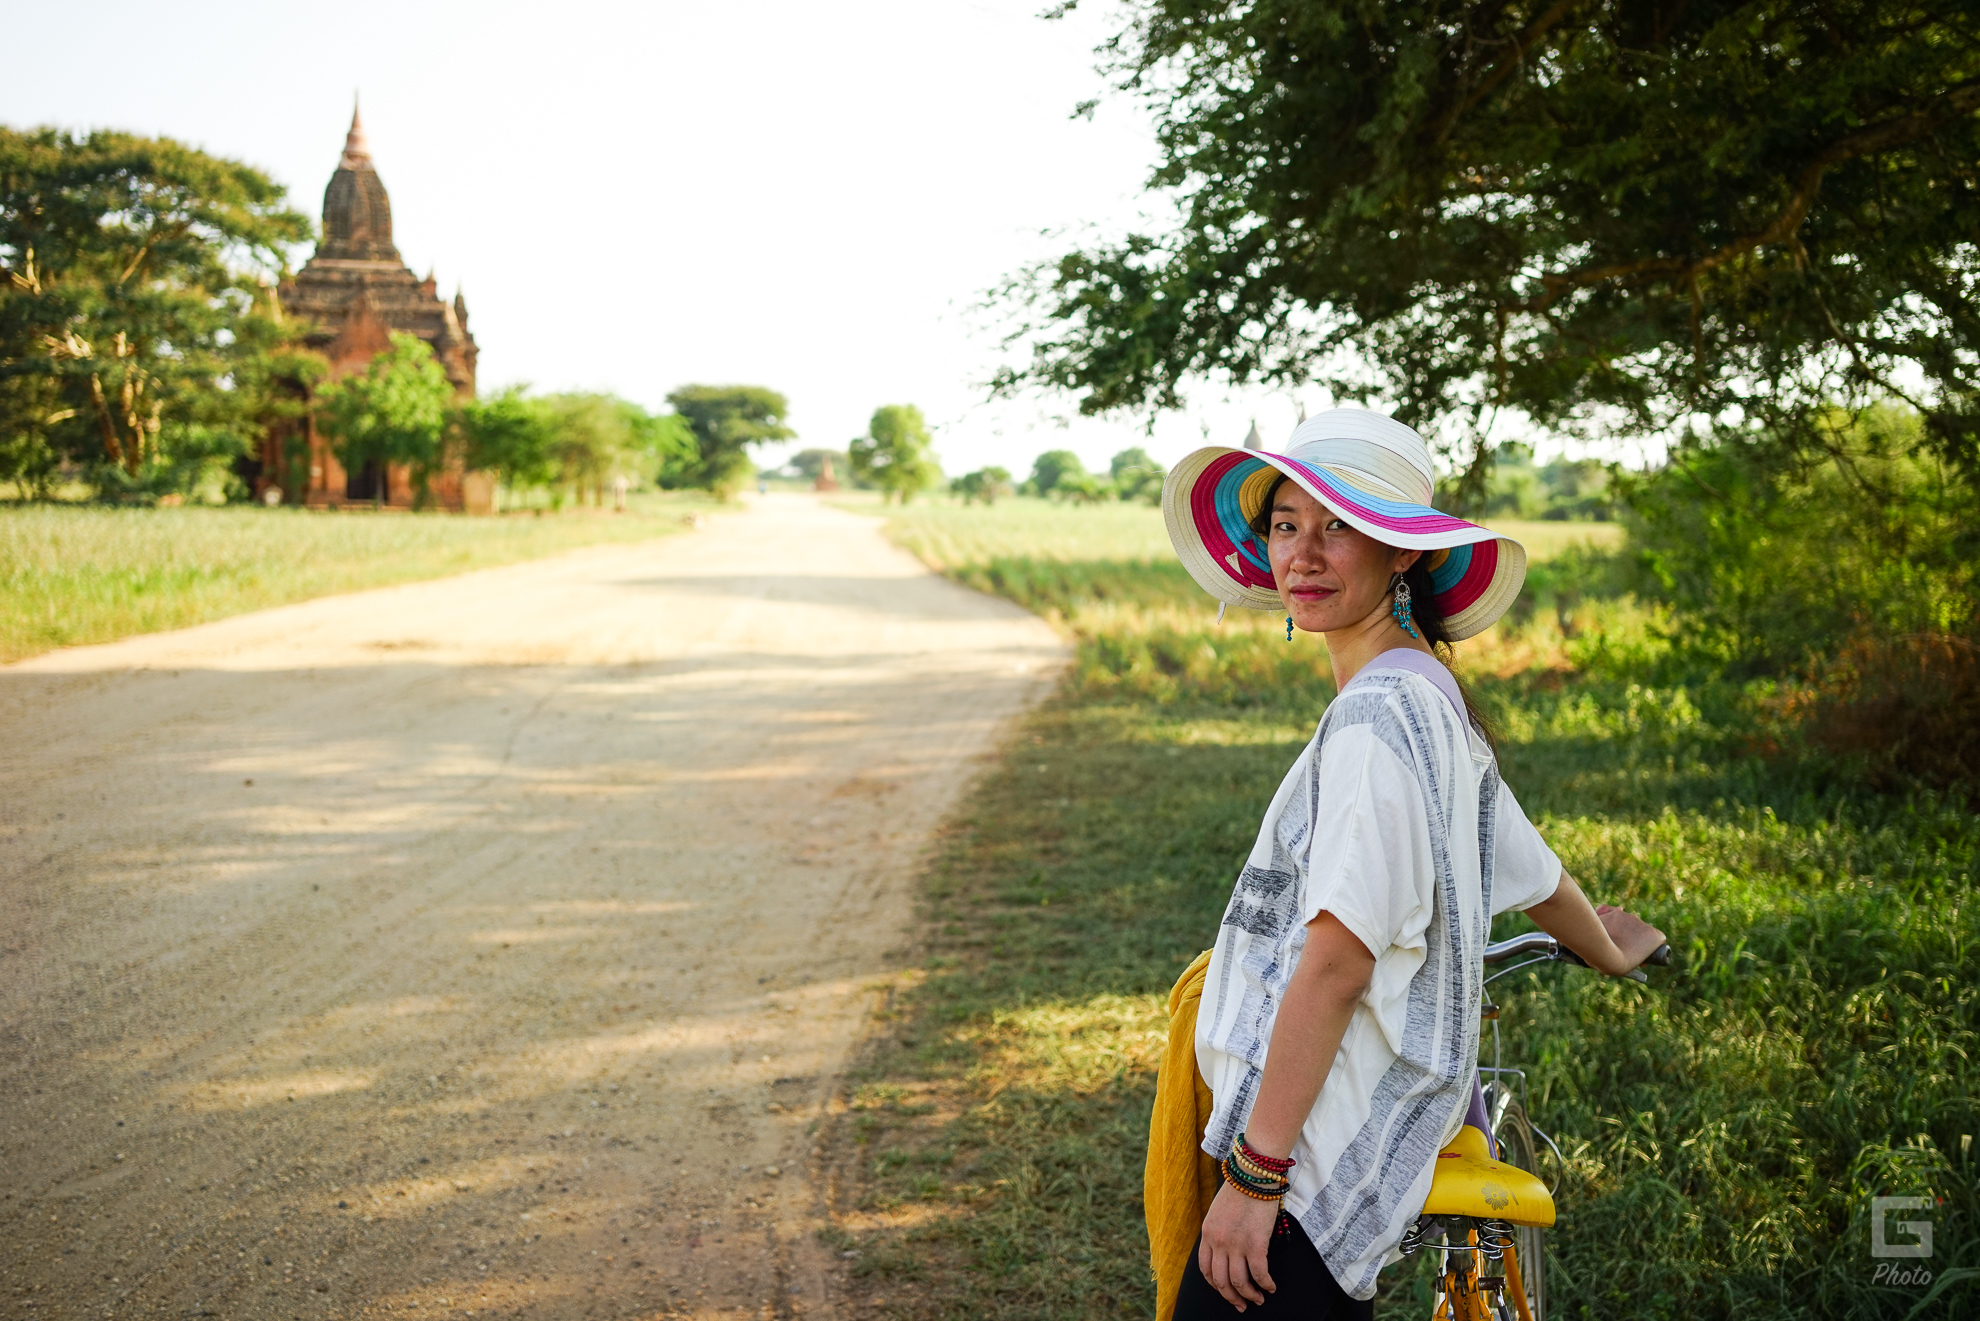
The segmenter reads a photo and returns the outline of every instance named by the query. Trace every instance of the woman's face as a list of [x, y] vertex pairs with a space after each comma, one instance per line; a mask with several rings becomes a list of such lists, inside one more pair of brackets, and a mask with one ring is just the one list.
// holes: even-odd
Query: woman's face
[[1386, 546], [1347, 524], [1289, 479], [1281, 483], [1274, 494], [1267, 543], [1277, 589], [1296, 626], [1303, 631], [1329, 633], [1361, 622], [1384, 610], [1392, 576], [1412, 565], [1421, 553]]

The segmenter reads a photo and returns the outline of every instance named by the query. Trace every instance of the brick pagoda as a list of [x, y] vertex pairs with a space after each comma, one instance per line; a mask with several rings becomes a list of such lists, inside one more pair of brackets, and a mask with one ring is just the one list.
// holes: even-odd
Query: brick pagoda
[[[321, 242], [311, 260], [277, 291], [285, 313], [309, 325], [303, 341], [329, 359], [332, 378], [365, 370], [375, 355], [388, 349], [392, 331], [412, 333], [428, 343], [461, 398], [474, 396], [478, 349], [467, 327], [467, 308], [458, 290], [451, 304], [439, 298], [432, 274], [422, 281], [407, 267], [394, 244], [389, 197], [371, 159], [358, 114], [354, 112], [342, 157], [324, 193]], [[381, 481], [386, 505], [409, 508], [415, 495], [409, 472], [399, 465], [347, 474], [312, 420], [306, 421], [297, 446], [283, 437], [271, 437], [262, 467], [270, 486], [280, 485], [287, 501], [320, 507], [372, 502]], [[486, 513], [492, 506], [492, 481], [487, 474], [463, 472], [456, 463], [430, 476], [429, 495], [441, 508]], [[289, 471], [284, 459], [306, 449], [308, 471]]]

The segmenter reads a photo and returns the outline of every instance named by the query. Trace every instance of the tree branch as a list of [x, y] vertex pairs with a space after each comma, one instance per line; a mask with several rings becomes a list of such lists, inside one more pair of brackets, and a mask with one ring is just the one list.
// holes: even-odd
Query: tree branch
[[148, 232], [146, 237], [116, 281], [120, 285], [129, 280], [151, 253], [158, 243], [165, 237], [177, 238], [183, 236], [190, 228], [190, 222], [182, 222], [169, 226], [163, 234], [155, 230]]
[[107, 457], [113, 465], [120, 466], [124, 465], [124, 457], [113, 418], [110, 412], [98, 374], [92, 371], [89, 377], [92, 398]]
[[1541, 312], [1574, 290], [1634, 276], [1667, 277], [1679, 285], [1758, 248], [1791, 240], [1811, 209], [1827, 170], [1848, 160], [1904, 145], [1926, 136], [1954, 118], [1980, 107], [1980, 80], [1969, 80], [1946, 92], [1931, 108], [1870, 125], [1837, 139], [1815, 155], [1804, 168], [1785, 207], [1761, 231], [1741, 237], [1700, 258], [1654, 257], [1542, 275], [1543, 295], [1514, 306], [1516, 311]]
[[1449, 108], [1432, 128], [1431, 140], [1441, 145], [1464, 115], [1488, 97], [1523, 63], [1528, 52], [1575, 7], [1575, 0], [1558, 0], [1553, 6], [1530, 23], [1513, 42], [1513, 48], [1488, 70], [1476, 86], [1456, 104]]

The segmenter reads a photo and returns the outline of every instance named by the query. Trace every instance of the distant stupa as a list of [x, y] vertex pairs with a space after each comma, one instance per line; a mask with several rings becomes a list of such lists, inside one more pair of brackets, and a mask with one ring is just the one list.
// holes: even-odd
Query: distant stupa
[[1264, 441], [1254, 418], [1250, 430], [1244, 442], [1244, 447], [1251, 450], [1260, 451], [1264, 450]]
[[451, 302], [440, 299], [431, 274], [423, 281], [407, 268], [394, 242], [390, 200], [372, 160], [359, 114], [355, 108], [346, 143], [324, 195], [321, 242], [313, 256], [280, 292], [287, 313], [314, 325], [308, 341], [331, 359], [334, 374], [363, 369], [375, 353], [388, 347], [390, 331], [409, 332], [428, 342], [456, 389], [466, 398], [474, 394], [477, 348], [467, 328], [465, 299], [457, 293]]
[[[388, 349], [392, 332], [412, 333], [427, 343], [460, 398], [474, 397], [478, 348], [468, 328], [466, 302], [458, 290], [451, 301], [440, 299], [432, 273], [422, 280], [407, 267], [394, 243], [390, 201], [370, 154], [360, 117], [355, 107], [345, 145], [324, 195], [321, 241], [308, 263], [278, 290], [284, 312], [306, 325], [304, 342], [329, 358], [332, 378], [364, 370], [376, 355]], [[287, 448], [277, 440], [264, 458], [264, 480], [284, 489], [288, 501], [318, 506], [379, 499], [390, 505], [410, 505], [417, 495], [409, 471], [372, 465], [362, 472], [347, 473], [311, 424], [308, 472], [288, 471]], [[452, 466], [430, 475], [428, 494], [442, 507], [478, 512], [488, 507], [493, 485], [484, 474], [467, 474]]]

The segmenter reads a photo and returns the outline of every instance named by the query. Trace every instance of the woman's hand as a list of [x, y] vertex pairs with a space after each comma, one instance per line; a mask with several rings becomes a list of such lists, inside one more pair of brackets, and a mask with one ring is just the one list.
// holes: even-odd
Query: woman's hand
[[1624, 976], [1639, 966], [1667, 940], [1663, 933], [1636, 915], [1610, 905], [1592, 906], [1572, 877], [1563, 871], [1554, 895], [1526, 910], [1526, 916], [1594, 969], [1610, 976]]
[[1662, 932], [1638, 916], [1608, 904], [1596, 906], [1596, 913], [1608, 935], [1622, 957], [1623, 965], [1619, 972], [1606, 969], [1612, 975], [1622, 975], [1638, 967], [1667, 940]]
[[[1289, 1157], [1337, 1055], [1355, 1007], [1370, 982], [1375, 959], [1357, 937], [1330, 912], [1322, 911], [1308, 925], [1306, 942], [1279, 1006], [1256, 1103], [1247, 1122], [1248, 1140], [1260, 1154], [1270, 1157]], [[1203, 1225], [1199, 1267], [1204, 1277], [1232, 1307], [1242, 1312], [1248, 1303], [1261, 1304], [1276, 1287], [1267, 1270], [1267, 1252], [1281, 1203], [1248, 1197], [1225, 1182], [1214, 1200]]]
[[1227, 1183], [1221, 1187], [1203, 1223], [1198, 1265], [1202, 1274], [1225, 1300], [1241, 1313], [1249, 1303], [1263, 1304], [1266, 1294], [1277, 1291], [1267, 1269], [1267, 1253], [1281, 1204], [1245, 1196]]

